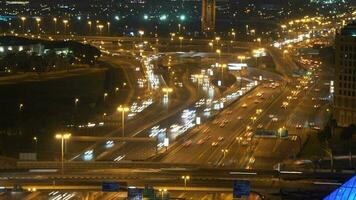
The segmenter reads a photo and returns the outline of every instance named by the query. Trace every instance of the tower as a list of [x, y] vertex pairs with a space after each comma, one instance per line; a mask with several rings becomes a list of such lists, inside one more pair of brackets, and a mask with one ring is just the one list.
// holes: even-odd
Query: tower
[[216, 13], [215, 9], [216, 5], [216, 0], [202, 0], [202, 16], [201, 20], [202, 24], [202, 31], [205, 32], [213, 32], [215, 29], [215, 21]]
[[342, 28], [336, 36], [335, 41], [335, 78], [334, 109], [334, 115], [337, 122], [339, 126], [343, 126], [345, 127], [356, 123], [356, 21], [355, 21]]

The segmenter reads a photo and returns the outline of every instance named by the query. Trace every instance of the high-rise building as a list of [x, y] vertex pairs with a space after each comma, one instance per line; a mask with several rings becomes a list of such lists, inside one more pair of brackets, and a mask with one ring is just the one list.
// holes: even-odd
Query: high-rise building
[[354, 23], [349, 24], [340, 30], [337, 34], [335, 40], [335, 82], [334, 105], [334, 112], [335, 118], [340, 126], [347, 126], [351, 124], [356, 124], [356, 21], [352, 22]]
[[216, 0], [202, 0], [202, 20], [201, 18], [202, 24], [202, 31], [205, 32], [213, 32], [215, 29], [216, 8]]

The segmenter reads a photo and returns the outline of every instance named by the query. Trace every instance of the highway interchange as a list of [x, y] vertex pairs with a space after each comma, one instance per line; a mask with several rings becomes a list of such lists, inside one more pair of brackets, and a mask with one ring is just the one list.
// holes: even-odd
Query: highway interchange
[[[117, 38], [91, 38], [93, 44], [99, 45], [105, 54], [101, 60], [114, 65], [123, 67], [130, 91], [125, 102], [129, 106], [135, 101], [142, 102], [148, 100], [150, 104], [125, 121], [125, 137], [147, 137], [158, 129], [163, 129], [158, 134], [150, 137], [159, 137], [164, 132], [164, 137], [169, 137], [170, 143], [167, 148], [161, 145], [157, 149], [156, 142], [136, 142], [100, 141], [93, 143], [85, 142], [86, 148], [72, 148], [62, 173], [58, 163], [36, 163], [19, 165], [19, 171], [11, 175], [2, 173], [0, 183], [10, 187], [15, 183], [31, 189], [31, 187], [50, 191], [60, 190], [63, 185], [79, 186], [85, 185], [95, 191], [100, 190], [97, 184], [108, 179], [142, 187], [148, 184], [161, 188], [165, 187], [172, 191], [183, 191], [183, 197], [189, 197], [185, 190], [202, 192], [214, 189], [219, 192], [229, 192], [232, 179], [249, 179], [255, 189], [263, 192], [266, 188], [273, 188], [277, 191], [281, 186], [293, 188], [318, 188], [318, 181], [332, 182], [326, 189], [330, 190], [338, 185], [337, 181], [345, 179], [348, 175], [342, 175], [336, 180], [329, 178], [327, 173], [310, 180], [315, 174], [309, 171], [286, 171], [288, 175], [296, 174], [298, 181], [291, 181], [280, 177], [276, 170], [276, 165], [296, 156], [307, 139], [308, 134], [315, 134], [324, 124], [328, 115], [330, 69], [317, 61], [303, 66], [309, 72], [307, 76], [293, 77], [295, 66], [286, 61], [278, 50], [267, 46], [265, 50], [273, 59], [275, 66], [274, 72], [265, 69], [247, 67], [240, 84], [241, 73], [233, 71], [229, 72], [236, 78], [236, 83], [230, 86], [224, 91], [213, 84], [210, 70], [217, 73], [220, 69], [211, 66], [218, 60], [222, 63], [237, 63], [241, 51], [225, 53], [220, 57], [215, 53], [195, 52], [206, 57], [210, 62], [196, 62], [198, 66], [192, 67], [192, 53], [157, 52], [159, 48], [152, 48], [154, 41], [148, 41], [153, 44], [142, 51], [139, 46], [131, 52], [137, 52], [129, 58], [111, 42]], [[98, 136], [110, 138], [121, 137], [122, 127], [120, 114], [115, 112], [111, 115], [97, 118], [107, 124], [113, 123], [117, 129]], [[283, 127], [289, 131], [289, 137], [260, 137], [254, 134], [258, 129], [277, 130]], [[243, 46], [245, 56], [252, 56], [251, 51], [259, 45], [248, 43], [236, 43]], [[94, 166], [85, 171], [81, 166], [83, 161], [89, 163], [109, 162], [109, 166]], [[169, 65], [168, 78], [164, 74], [158, 74], [157, 62]], [[181, 175], [188, 175], [192, 177], [188, 189], [182, 186]], [[188, 46], [204, 49], [207, 41], [198, 40]], [[173, 93], [167, 96], [161, 92], [163, 87], [173, 88]], [[106, 199], [113, 199], [112, 195], [96, 194]], [[169, 48], [173, 50], [180, 47], [174, 42]], [[25, 170], [40, 169], [37, 173], [29, 173]], [[144, 86], [140, 86], [138, 79], [145, 79]], [[128, 38], [127, 42], [134, 41], [140, 45], [140, 41]], [[131, 163], [140, 162], [140, 166], [130, 166]], [[201, 119], [201, 124], [196, 124], [198, 115]], [[41, 169], [54, 169], [47, 173]], [[40, 199], [38, 195], [27, 199]], [[156, 163], [160, 166], [150, 166], [149, 163]], [[129, 163], [125, 168], [119, 164]], [[75, 141], [68, 144], [75, 147]], [[169, 172], [163, 170], [165, 164]], [[267, 170], [263, 174], [257, 170]], [[45, 192], [39, 195], [51, 195]], [[256, 174], [256, 179], [249, 177]], [[166, 60], [174, 64], [168, 64]], [[221, 40], [220, 45], [225, 43]], [[191, 169], [201, 169], [196, 171]]]

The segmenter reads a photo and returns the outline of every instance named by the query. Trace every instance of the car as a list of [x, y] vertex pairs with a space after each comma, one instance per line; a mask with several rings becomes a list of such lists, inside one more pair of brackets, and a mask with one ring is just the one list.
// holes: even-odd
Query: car
[[218, 139], [218, 141], [220, 141], [224, 140], [224, 137], [220, 136]]
[[275, 116], [273, 119], [272, 117], [272, 122], [277, 122], [278, 120], [277, 116], [276, 118]]
[[236, 140], [240, 141], [239, 142], [243, 140], [243, 137], [239, 136], [235, 138], [237, 139]]
[[205, 140], [204, 139], [200, 139], [197, 143], [199, 145], [205, 143]]
[[321, 107], [320, 106], [319, 104], [316, 104], [312, 107], [317, 108]]
[[193, 143], [191, 142], [193, 141], [190, 140], [186, 141], [183, 145], [184, 147], [188, 147]]
[[257, 93], [256, 95], [257, 97], [261, 97], [262, 95], [262, 93]]
[[214, 147], [218, 146], [218, 142], [213, 142], [212, 141], [211, 146]]
[[239, 120], [242, 120], [242, 117], [240, 116], [236, 118]]
[[258, 129], [262, 129], [263, 127], [262, 123], [261, 125], [260, 123], [257, 127]]
[[244, 104], [243, 103], [241, 107], [243, 108], [246, 108], [247, 106], [247, 104], [245, 103]]
[[317, 130], [319, 130], [322, 129], [318, 126], [313, 126], [312, 129]]
[[270, 113], [269, 118], [273, 119], [271, 118], [274, 118], [274, 116], [275, 115], [271, 114]]
[[228, 115], [232, 114], [232, 111], [230, 110], [228, 111], [227, 112]]
[[313, 101], [317, 100], [317, 98], [313, 97], [312, 98]]
[[225, 127], [225, 123], [221, 123], [219, 126], [220, 128], [224, 128]]
[[209, 128], [207, 128], [203, 130], [203, 133], [208, 133], [210, 131]]

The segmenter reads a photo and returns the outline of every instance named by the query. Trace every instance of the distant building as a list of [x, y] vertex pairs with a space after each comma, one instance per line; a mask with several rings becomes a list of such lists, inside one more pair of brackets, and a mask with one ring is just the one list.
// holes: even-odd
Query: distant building
[[202, 31], [205, 32], [213, 32], [215, 29], [216, 11], [216, 0], [202, 0]]
[[335, 82], [334, 105], [334, 112], [335, 118], [340, 126], [347, 126], [351, 124], [356, 124], [356, 20], [354, 22], [344, 27], [340, 31], [336, 36], [335, 41]]
[[22, 38], [18, 38], [9, 36], [3, 36], [5, 37], [0, 37], [0, 58], [5, 56], [10, 53], [15, 53], [23, 51], [24, 52], [31, 54], [35, 54], [39, 55], [43, 54], [44, 50], [44, 46], [39, 42], [37, 41], [33, 41]]

